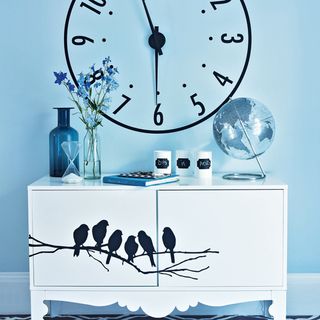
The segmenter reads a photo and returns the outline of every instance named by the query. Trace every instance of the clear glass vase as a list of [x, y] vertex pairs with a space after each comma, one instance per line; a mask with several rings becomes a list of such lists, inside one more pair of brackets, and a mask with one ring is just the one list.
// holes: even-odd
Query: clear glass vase
[[93, 129], [88, 128], [85, 135], [83, 144], [84, 152], [84, 179], [101, 179], [101, 159], [100, 140], [99, 136], [97, 132], [97, 128]]

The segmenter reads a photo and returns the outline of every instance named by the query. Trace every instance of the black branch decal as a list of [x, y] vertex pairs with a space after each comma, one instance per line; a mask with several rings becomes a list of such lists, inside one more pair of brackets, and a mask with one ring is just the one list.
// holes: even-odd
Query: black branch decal
[[[117, 252], [122, 243], [122, 234], [121, 230], [117, 230], [112, 233], [107, 243], [103, 243], [107, 230], [108, 222], [104, 220], [93, 227], [92, 235], [97, 245], [93, 246], [85, 245], [88, 235], [89, 227], [84, 224], [80, 225], [73, 233], [75, 244], [71, 246], [59, 245], [47, 243], [35, 238], [29, 234], [29, 247], [34, 249], [38, 252], [34, 252], [28, 256], [33, 257], [43, 254], [54, 254], [62, 250], [69, 250], [73, 252], [73, 255], [76, 259], [82, 252], [86, 252], [88, 256], [102, 266], [106, 271], [110, 271], [107, 266], [111, 265], [114, 259], [121, 261], [123, 266], [125, 264], [133, 268], [139, 273], [146, 275], [151, 274], [158, 274], [171, 277], [175, 276], [195, 280], [199, 280], [195, 275], [209, 269], [210, 265], [200, 268], [191, 268], [186, 265], [190, 262], [204, 259], [210, 254], [219, 254], [219, 251], [214, 251], [210, 248], [198, 251], [187, 251], [175, 250], [176, 240], [174, 233], [169, 227], [164, 228], [162, 240], [166, 250], [162, 251], [156, 251], [151, 239], [144, 231], [140, 231], [137, 238], [141, 248], [143, 249], [143, 253], [137, 254], [139, 245], [135, 240], [136, 237], [132, 235], [128, 237], [124, 244], [124, 249], [127, 257], [120, 256]], [[156, 267], [154, 256], [160, 255], [170, 255], [171, 265], [157, 269], [145, 270], [138, 266], [137, 261], [144, 257], [150, 261], [151, 268]], [[187, 257], [179, 262], [176, 262], [177, 256], [186, 255]]]

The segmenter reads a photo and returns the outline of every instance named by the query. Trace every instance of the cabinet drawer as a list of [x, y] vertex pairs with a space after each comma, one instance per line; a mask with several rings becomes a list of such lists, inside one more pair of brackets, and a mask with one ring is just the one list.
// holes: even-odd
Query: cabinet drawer
[[[56, 190], [52, 191], [31, 191], [31, 213], [30, 233], [33, 238], [53, 246], [43, 246], [34, 239], [33, 244], [41, 246], [30, 248], [30, 254], [40, 253], [32, 257], [33, 281], [35, 286], [157, 286], [157, 274], [141, 274], [135, 268], [115, 257], [111, 257], [110, 263], [106, 264], [107, 253], [100, 253], [95, 246], [96, 242], [93, 237], [93, 226], [103, 220], [108, 220], [107, 233], [103, 241], [102, 249], [108, 250], [107, 244], [111, 234], [118, 229], [122, 231], [122, 243], [116, 254], [124, 258], [128, 258], [124, 246], [128, 236], [132, 235], [136, 236], [140, 230], [144, 230], [155, 242], [156, 238], [156, 191], [136, 191], [120, 190], [116, 191], [82, 190], [73, 191], [65, 190]], [[78, 256], [74, 256], [75, 248], [74, 232], [82, 223], [89, 227], [87, 239], [81, 248]], [[137, 258], [134, 263], [142, 269], [150, 269], [147, 259]], [[84, 235], [86, 231], [82, 228], [78, 233], [79, 242]], [[141, 246], [137, 254], [142, 253]]]
[[[176, 244], [174, 251], [181, 251], [175, 255], [175, 264], [190, 258], [200, 257], [194, 260], [186, 261], [175, 268], [187, 268], [188, 270], [179, 273], [197, 278], [199, 280], [193, 280], [180, 277], [170, 277], [162, 276], [159, 280], [159, 286], [185, 286], [250, 287], [267, 287], [284, 286], [284, 227], [284, 197], [283, 190], [197, 190], [174, 191], [159, 191], [159, 239], [162, 239], [164, 227], [170, 227], [175, 234]], [[172, 264], [169, 254], [161, 254], [159, 258], [159, 270], [164, 269]], [[220, 253], [201, 253], [209, 248]], [[162, 240], [158, 247], [160, 251], [165, 249]], [[209, 268], [197, 273], [189, 270], [197, 271], [207, 267]], [[198, 252], [194, 254], [187, 254], [183, 252]]]

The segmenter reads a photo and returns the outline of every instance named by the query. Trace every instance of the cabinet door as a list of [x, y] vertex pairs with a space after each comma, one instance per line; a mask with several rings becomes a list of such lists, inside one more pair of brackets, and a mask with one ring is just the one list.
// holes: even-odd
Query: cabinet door
[[[101, 191], [97, 190], [91, 191], [80, 190], [74, 191], [33, 191], [31, 197], [32, 203], [31, 207], [32, 215], [30, 235], [37, 240], [31, 240], [35, 247], [30, 247], [30, 255], [35, 254], [32, 258], [34, 286], [157, 286], [157, 273], [145, 274], [139, 272], [137, 268], [144, 271], [152, 269], [148, 260], [145, 256], [134, 258], [134, 264], [129, 264], [120, 258], [127, 259], [128, 255], [125, 249], [125, 243], [130, 235], [136, 236], [140, 230], [146, 231], [155, 244], [156, 238], [156, 192], [147, 190], [139, 191]], [[115, 249], [120, 245], [116, 256], [112, 256], [107, 265], [107, 261], [109, 246]], [[104, 238], [105, 222], [94, 228], [93, 227], [103, 220], [108, 221], [107, 231]], [[131, 251], [135, 250], [133, 242], [139, 243], [137, 237], [129, 246]], [[136, 255], [142, 254], [143, 250], [139, 247]], [[121, 230], [115, 233], [110, 242], [108, 238], [117, 230]], [[99, 246], [102, 240], [101, 253]], [[77, 241], [78, 247], [74, 248]]]
[[[283, 285], [284, 263], [284, 221], [283, 190], [189, 190], [187, 191], [160, 191], [158, 203], [159, 207], [159, 251], [163, 251], [171, 245], [165, 246], [162, 241], [164, 227], [169, 227], [175, 235], [174, 264], [169, 253], [159, 254], [159, 271], [171, 275], [171, 277], [164, 275], [159, 278], [159, 286], [204, 286], [227, 287], [271, 287]], [[167, 243], [171, 232], [167, 230]], [[211, 252], [206, 252], [209, 247]]]

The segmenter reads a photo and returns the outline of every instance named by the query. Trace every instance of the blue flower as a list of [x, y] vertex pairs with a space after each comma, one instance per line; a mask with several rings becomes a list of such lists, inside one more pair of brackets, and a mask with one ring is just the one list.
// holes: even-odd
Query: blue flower
[[105, 97], [103, 103], [106, 105], [110, 104], [112, 102], [112, 98], [110, 97]]
[[68, 80], [67, 85], [70, 92], [74, 92], [75, 88], [75, 86], [69, 81], [71, 80]]
[[94, 64], [89, 67], [90, 71], [89, 73], [80, 73], [76, 82], [77, 84], [77, 88], [67, 77], [67, 73], [61, 72], [54, 72], [55, 82], [60, 85], [63, 84], [68, 90], [71, 95], [71, 99], [77, 106], [81, 114], [80, 118], [85, 124], [87, 128], [94, 128], [102, 124], [103, 119], [99, 112], [107, 113], [111, 105], [112, 100], [108, 94], [119, 86], [114, 74], [118, 73], [118, 69], [110, 65], [111, 61], [110, 57], [107, 57], [102, 60], [103, 65], [101, 69], [96, 69], [95, 64]]
[[110, 91], [115, 90], [117, 89], [119, 85], [117, 81], [113, 79], [112, 79], [109, 84], [110, 90]]
[[82, 73], [80, 73], [79, 76], [78, 80], [77, 80], [79, 85], [82, 86], [84, 86], [85, 78], [84, 74]]
[[104, 66], [109, 63], [111, 62], [111, 60], [109, 56], [107, 57], [103, 60], [103, 64]]
[[79, 86], [77, 91], [77, 95], [80, 97], [84, 98], [84, 99], [88, 97], [88, 93], [83, 86]]
[[115, 73], [115, 71], [113, 67], [109, 67], [108, 66], [107, 71], [109, 75], [114, 75]]
[[101, 111], [105, 113], [107, 113], [110, 107], [108, 105], [104, 105], [101, 107]]
[[111, 76], [107, 75], [103, 78], [104, 81], [107, 85], [111, 83], [113, 80], [113, 78]]
[[54, 76], [56, 77], [55, 83], [58, 83], [56, 84], [61, 85], [62, 82], [67, 79], [67, 73], [64, 73], [60, 71], [58, 74], [58, 72], [54, 72]]
[[97, 124], [93, 115], [90, 114], [85, 117], [85, 121], [89, 127], [93, 127]]
[[83, 102], [85, 106], [87, 109], [87, 111], [93, 111], [91, 107], [90, 100], [88, 96], [83, 98]]
[[88, 91], [89, 91], [91, 85], [90, 78], [90, 74], [83, 75], [83, 78], [80, 80], [82, 81], [81, 86], [84, 87], [85, 90]]
[[90, 80], [87, 80], [87, 78], [84, 84], [84, 88], [88, 91], [89, 91], [91, 85]]

